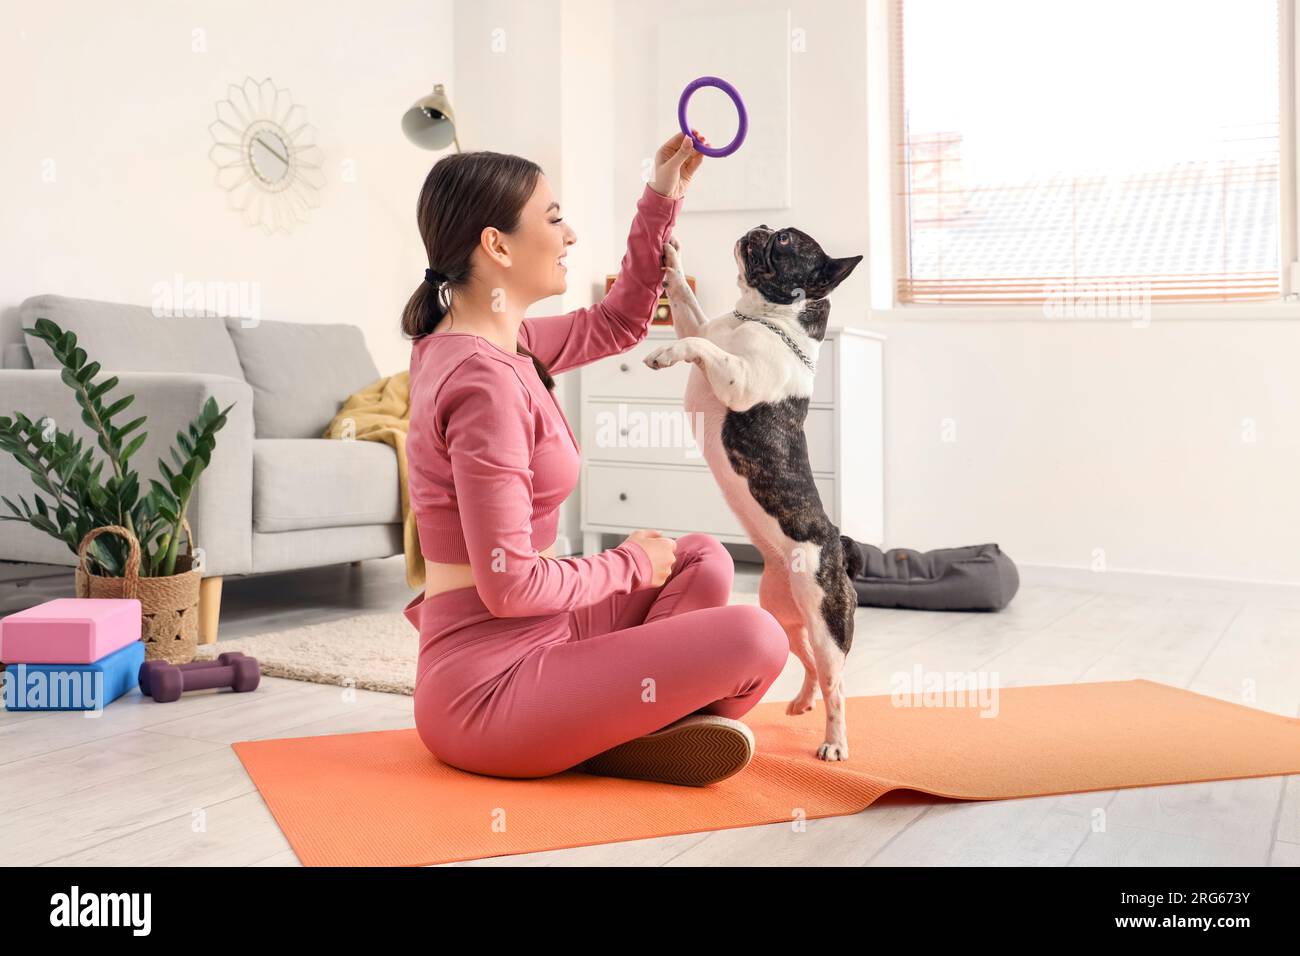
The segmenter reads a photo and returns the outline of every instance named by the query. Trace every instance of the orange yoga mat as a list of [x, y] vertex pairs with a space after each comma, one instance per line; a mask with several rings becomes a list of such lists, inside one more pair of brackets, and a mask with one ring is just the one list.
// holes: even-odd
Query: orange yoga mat
[[889, 695], [847, 699], [850, 759], [829, 764], [814, 756], [823, 731], [822, 703], [806, 715], [787, 717], [784, 702], [761, 703], [744, 717], [756, 735], [757, 753], [748, 768], [719, 784], [698, 788], [589, 775], [574, 771], [527, 781], [469, 774], [441, 763], [423, 747], [414, 729], [241, 742], [232, 744], [303, 865], [419, 865], [790, 821], [797, 812], [808, 819], [857, 813], [892, 789], [910, 789], [947, 798], [989, 800], [1211, 780], [1300, 773], [1300, 721], [1142, 679], [1137, 680], [1004, 688], [996, 695], [996, 715], [988, 701], [952, 701], [952, 706], [895, 706]]

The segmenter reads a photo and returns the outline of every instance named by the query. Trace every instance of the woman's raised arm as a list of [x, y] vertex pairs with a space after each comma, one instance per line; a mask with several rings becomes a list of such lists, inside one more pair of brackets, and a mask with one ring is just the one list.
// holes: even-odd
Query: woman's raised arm
[[618, 277], [601, 302], [560, 315], [523, 319], [519, 334], [520, 342], [555, 374], [627, 350], [645, 337], [662, 291], [664, 263], [663, 253], [692, 178], [703, 159], [690, 138], [679, 132], [667, 140], [656, 153], [654, 178], [647, 183], [639, 200]]
[[518, 340], [555, 374], [628, 350], [646, 336], [661, 294], [663, 279], [663, 250], [682, 204], [682, 199], [671, 199], [657, 192], [650, 183], [646, 185], [638, 203], [618, 277], [604, 298], [592, 306], [583, 307], [564, 314], [523, 319]]

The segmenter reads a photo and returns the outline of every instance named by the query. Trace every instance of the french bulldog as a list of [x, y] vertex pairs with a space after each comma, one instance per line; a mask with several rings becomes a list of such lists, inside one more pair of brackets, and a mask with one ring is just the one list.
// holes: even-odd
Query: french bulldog
[[843, 760], [849, 757], [844, 705], [843, 670], [852, 643], [857, 599], [851, 580], [860, 569], [860, 554], [827, 516], [814, 483], [804, 429], [819, 354], [829, 314], [828, 295], [848, 277], [863, 257], [830, 258], [810, 235], [795, 228], [770, 229], [765, 223], [747, 231], [734, 245], [740, 295], [734, 312], [709, 319], [685, 279], [680, 244], [674, 237], [665, 249], [665, 287], [677, 340], [647, 353], [643, 362], [655, 370], [683, 362], [692, 362], [684, 403], [694, 436], [727, 502], [764, 560], [758, 603], [779, 621], [806, 672], [801, 692], [787, 707], [787, 714], [801, 714], [813, 709], [818, 686], [826, 707], [825, 737], [816, 754], [823, 760]]

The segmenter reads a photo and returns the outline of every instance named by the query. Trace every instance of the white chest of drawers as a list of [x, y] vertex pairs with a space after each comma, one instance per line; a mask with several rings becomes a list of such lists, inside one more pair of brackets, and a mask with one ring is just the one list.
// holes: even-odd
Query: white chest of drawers
[[[692, 532], [707, 532], [727, 543], [748, 544], [747, 536], [726, 503], [692, 436], [683, 401], [692, 364], [682, 362], [668, 369], [652, 370], [641, 361], [648, 352], [676, 338], [671, 327], [657, 326], [632, 350], [583, 367], [580, 372], [581, 525], [585, 555], [602, 550], [602, 534], [626, 535], [637, 528], [657, 529], [672, 537]], [[882, 389], [883, 336], [856, 329], [829, 328], [820, 351], [817, 374], [805, 427], [813, 474], [825, 511], [844, 535], [879, 546], [883, 538], [883, 422]]]

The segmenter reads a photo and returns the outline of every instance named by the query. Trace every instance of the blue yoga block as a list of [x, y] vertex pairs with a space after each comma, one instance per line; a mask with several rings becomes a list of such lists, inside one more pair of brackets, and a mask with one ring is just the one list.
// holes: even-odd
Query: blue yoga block
[[57, 663], [53, 664], [10, 663], [0, 677], [3, 682], [3, 696], [6, 709], [11, 711], [62, 710], [97, 710], [138, 686], [138, 673], [145, 659], [144, 643], [137, 640], [90, 664]]

